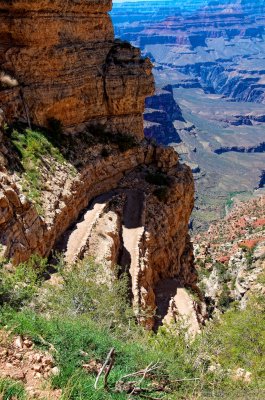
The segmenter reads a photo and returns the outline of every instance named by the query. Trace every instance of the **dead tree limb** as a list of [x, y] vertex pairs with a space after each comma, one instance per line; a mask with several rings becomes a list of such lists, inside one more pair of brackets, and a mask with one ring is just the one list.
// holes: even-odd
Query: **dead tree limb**
[[94, 386], [94, 387], [97, 391], [97, 387], [99, 379], [102, 374], [107, 366], [110, 360], [110, 364], [107, 370], [104, 381], [104, 387], [106, 387], [107, 381], [108, 376], [112, 367], [114, 362], [114, 358], [115, 350], [116, 349], [112, 348], [109, 353], [104, 363], [97, 376]]
[[108, 377], [114, 364], [115, 358], [115, 352], [113, 352], [111, 356], [109, 365], [107, 366], [104, 378], [104, 388], [107, 388], [108, 384]]
[[140, 370], [134, 373], [129, 374], [124, 376], [119, 380], [122, 381], [127, 378], [130, 377], [146, 375], [154, 370], [159, 368], [161, 364], [161, 363], [156, 362], [158, 363], [152, 364], [154, 363], [150, 363], [144, 370]]
[[[152, 364], [154, 363], [150, 363], [143, 372], [143, 375], [138, 384], [140, 389], [141, 387], [141, 385], [144, 380], [146, 377], [147, 373], [154, 369], [153, 367], [152, 369]], [[131, 393], [131, 395], [133, 395], [136, 389], [137, 388], [134, 388]]]
[[200, 378], [186, 378], [182, 379], [177, 379], [169, 382], [172, 383], [177, 382], [192, 381], [200, 380]]

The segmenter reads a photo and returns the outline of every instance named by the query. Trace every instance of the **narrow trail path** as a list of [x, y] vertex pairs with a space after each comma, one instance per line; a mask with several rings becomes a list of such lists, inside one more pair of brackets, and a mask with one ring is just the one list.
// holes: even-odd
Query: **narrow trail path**
[[[120, 262], [122, 266], [129, 266], [132, 273], [135, 275], [135, 271], [137, 271], [139, 259], [139, 243], [144, 230], [143, 218], [144, 200], [144, 194], [136, 190], [127, 190], [125, 192], [127, 196], [124, 210], [122, 232], [124, 250], [122, 254]], [[84, 249], [87, 247], [92, 230], [100, 215], [104, 210], [110, 200], [120, 192], [116, 191], [110, 191], [95, 198], [91, 205], [85, 211], [80, 219], [66, 232], [58, 245], [59, 250], [64, 251], [65, 262], [69, 263], [73, 262], [77, 259], [82, 256]]]
[[[143, 192], [131, 189], [121, 191], [127, 195], [123, 211], [122, 230], [122, 242], [123, 248], [120, 256], [119, 263], [123, 268], [128, 267], [131, 278], [131, 288], [134, 296], [133, 301], [136, 313], [139, 311], [140, 302], [139, 283], [139, 277], [141, 269], [140, 250], [141, 239], [144, 233], [145, 203], [145, 196]], [[191, 295], [182, 287], [181, 287], [176, 279], [165, 279], [160, 281], [155, 289], [156, 302], [157, 308], [156, 329], [164, 323], [168, 323], [178, 315], [188, 321], [189, 325], [189, 330], [192, 335], [199, 331], [199, 326]], [[64, 252], [66, 262], [70, 264], [82, 257], [89, 244], [93, 228], [110, 200], [120, 192], [118, 190], [108, 192], [97, 197], [85, 211], [78, 222], [66, 232], [58, 246], [59, 249]]]
[[196, 311], [193, 304], [193, 300], [187, 289], [181, 286], [177, 280], [178, 279], [164, 279], [158, 283], [155, 289], [156, 300], [157, 310], [157, 318], [155, 328], [156, 329], [164, 323], [168, 324], [174, 320], [174, 316], [178, 316], [183, 318], [188, 323], [189, 327], [189, 333], [192, 335], [196, 334], [200, 329], [200, 327], [197, 318]]
[[177, 291], [176, 295], [174, 297], [174, 305], [177, 309], [180, 316], [185, 318], [185, 319], [189, 325], [189, 331], [191, 335], [195, 335], [200, 330], [200, 326], [197, 318], [195, 308], [194, 310], [193, 300], [191, 296], [185, 288], [178, 288]]
[[108, 192], [98, 197], [94, 200], [92, 204], [84, 213], [80, 221], [77, 222], [72, 229], [68, 230], [65, 234], [61, 242], [60, 247], [61, 250], [64, 250], [64, 255], [66, 263], [71, 263], [77, 260], [81, 256], [83, 251], [88, 243], [89, 239], [92, 229], [98, 218], [103, 211], [110, 199], [114, 196], [115, 192]]
[[122, 232], [123, 242], [123, 250], [120, 262], [122, 267], [130, 266], [130, 271], [132, 287], [132, 291], [134, 295], [134, 303], [137, 307], [139, 303], [139, 285], [140, 259], [140, 244], [141, 238], [144, 232], [144, 202], [145, 196], [142, 192], [135, 190], [129, 190], [126, 192], [127, 196], [126, 203], [124, 208]]

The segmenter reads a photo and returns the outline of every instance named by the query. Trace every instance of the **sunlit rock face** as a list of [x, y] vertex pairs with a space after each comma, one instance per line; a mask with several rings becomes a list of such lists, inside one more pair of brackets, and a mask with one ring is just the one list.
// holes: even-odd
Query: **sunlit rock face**
[[[145, 140], [135, 140], [124, 133], [143, 139], [143, 115], [145, 98], [154, 94], [154, 83], [151, 61], [141, 58], [140, 50], [127, 43], [114, 40], [112, 23], [108, 14], [112, 2], [95, 0], [47, 1], [6, 1], [0, 0], [0, 188], [0, 258], [7, 259], [15, 265], [27, 260], [31, 255], [49, 256], [53, 250], [62, 252], [67, 264], [91, 255], [104, 266], [106, 280], [113, 278], [113, 267], [119, 264], [130, 277], [130, 289], [134, 309], [138, 320], [149, 328], [153, 328], [161, 291], [157, 295], [156, 286], [163, 280], [175, 281], [179, 287], [196, 285], [192, 246], [188, 232], [190, 217], [194, 202], [194, 183], [190, 168], [180, 163], [178, 156], [173, 149], [157, 145]], [[43, 128], [51, 117], [60, 120], [65, 132], [57, 133], [55, 141]], [[168, 101], [163, 116], [168, 112], [175, 118], [180, 113], [172, 95], [172, 89], [160, 94]], [[26, 122], [38, 131], [25, 130], [14, 132], [3, 122], [12, 123], [17, 119]], [[160, 107], [160, 102], [154, 99], [149, 106]], [[28, 171], [35, 173], [34, 181], [27, 175]], [[18, 143], [28, 150], [25, 156]], [[176, 133], [169, 118], [169, 127]], [[171, 297], [166, 293], [168, 303]], [[67, 130], [77, 134], [70, 135]]]
[[[82, 124], [96, 120], [111, 129], [134, 134], [139, 138], [143, 137], [142, 118], [145, 97], [153, 92], [153, 77], [151, 73], [151, 64], [148, 59], [142, 59], [139, 50], [127, 44], [114, 41], [113, 25], [108, 12], [111, 8], [112, 2], [108, 0], [103, 1], [95, 0], [61, 2], [45, 0], [41, 1], [27, 1], [15, 0], [10, 3], [0, 0], [0, 67], [3, 72], [15, 78], [18, 84], [14, 87], [3, 87], [0, 93], [0, 104], [10, 119], [15, 118], [30, 119], [33, 124], [46, 125], [49, 118], [59, 119], [65, 128], [74, 131], [84, 128]], [[130, 113], [135, 116], [134, 123], [130, 123]]]

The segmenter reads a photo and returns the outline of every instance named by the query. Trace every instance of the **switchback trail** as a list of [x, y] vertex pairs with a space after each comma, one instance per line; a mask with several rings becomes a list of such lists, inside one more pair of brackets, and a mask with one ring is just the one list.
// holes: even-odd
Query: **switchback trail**
[[144, 193], [136, 190], [126, 190], [127, 197], [124, 209], [122, 233], [123, 243], [123, 250], [120, 262], [121, 266], [126, 267], [130, 267], [130, 272], [132, 288], [131, 288], [134, 295], [134, 304], [137, 308], [139, 305], [139, 274], [141, 266], [140, 265], [140, 244], [141, 238], [144, 232]]
[[157, 310], [157, 315], [155, 329], [157, 330], [159, 326], [163, 325], [163, 323], [170, 323], [174, 318], [178, 316], [182, 318], [187, 322], [188, 326], [189, 333], [192, 335], [196, 334], [200, 328], [197, 318], [196, 311], [194, 307], [193, 300], [191, 296], [185, 288], [175, 279], [164, 279], [158, 283], [155, 289], [156, 300]]

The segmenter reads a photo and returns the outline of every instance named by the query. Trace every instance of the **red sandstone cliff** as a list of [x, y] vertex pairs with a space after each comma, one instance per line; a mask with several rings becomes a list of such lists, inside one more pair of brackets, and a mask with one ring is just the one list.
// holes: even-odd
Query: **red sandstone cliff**
[[[0, 91], [0, 103], [4, 109], [8, 111], [9, 117], [26, 119], [27, 112], [32, 123], [44, 126], [50, 117], [60, 118], [65, 128], [72, 130], [83, 129], [82, 124], [92, 120], [100, 121], [115, 130], [131, 132], [142, 138], [142, 117], [145, 97], [153, 92], [153, 80], [150, 61], [141, 59], [140, 51], [127, 44], [114, 41], [113, 27], [108, 12], [111, 7], [111, 1], [70, 1], [66, 2], [45, 0], [41, 1], [28, 1], [14, 0], [10, 2], [0, 0], [0, 69], [17, 80], [18, 86]], [[133, 114], [133, 119], [127, 117]]]

